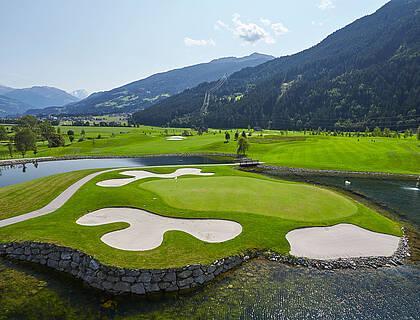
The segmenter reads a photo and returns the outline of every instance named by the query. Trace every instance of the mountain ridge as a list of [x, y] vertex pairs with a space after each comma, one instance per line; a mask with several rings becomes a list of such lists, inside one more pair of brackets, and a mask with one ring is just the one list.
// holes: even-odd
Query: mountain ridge
[[316, 45], [301, 52], [272, 60], [252, 68], [247, 68], [230, 75], [225, 84], [213, 92], [204, 114], [201, 110], [206, 93], [215, 86], [215, 82], [201, 85], [169, 98], [133, 115], [135, 121], [142, 124], [167, 126], [245, 127], [249, 125], [267, 127], [300, 129], [322, 127], [335, 128], [351, 122], [359, 128], [380, 124], [372, 118], [382, 116], [395, 117], [400, 127], [415, 125], [417, 119], [411, 116], [408, 123], [406, 119], [411, 115], [420, 114], [418, 107], [420, 81], [419, 77], [420, 21], [420, 0], [392, 0], [374, 13], [356, 20], [347, 26], [333, 33]]
[[209, 62], [197, 64], [154, 74], [148, 77], [121, 86], [108, 91], [97, 92], [92, 94], [87, 98], [78, 102], [67, 105], [62, 108], [50, 108], [43, 110], [30, 110], [29, 113], [42, 114], [58, 113], [77, 114], [100, 114], [120, 112], [131, 112], [140, 109], [146, 108], [155, 103], [166, 98], [171, 95], [181, 92], [190, 87], [194, 87], [200, 83], [219, 79], [225, 74], [229, 74], [247, 67], [257, 65], [274, 58], [274, 57], [257, 53], [251, 55], [239, 58], [231, 57], [215, 59]]

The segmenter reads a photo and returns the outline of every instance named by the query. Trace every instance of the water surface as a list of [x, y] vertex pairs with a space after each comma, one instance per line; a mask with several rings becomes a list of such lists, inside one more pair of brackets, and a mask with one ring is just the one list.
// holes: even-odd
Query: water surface
[[[363, 177], [354, 177], [348, 178], [344, 176], [308, 176], [307, 179], [311, 181], [334, 186], [362, 194], [380, 204], [389, 208], [401, 218], [420, 229], [420, 189], [415, 188], [416, 184], [416, 180], [407, 180], [386, 178], [382, 179]], [[344, 185], [346, 180], [352, 183], [349, 185]]]
[[68, 172], [85, 169], [104, 168], [133, 167], [159, 165], [194, 164], [223, 163], [230, 162], [225, 159], [210, 158], [198, 156], [185, 157], [179, 156], [155, 156], [157, 157], [123, 158], [95, 159], [63, 160], [39, 162], [36, 164], [16, 165], [12, 167], [8, 166], [0, 166], [0, 187], [31, 180], [38, 178], [55, 174]]
[[[136, 297], [132, 296], [114, 297], [91, 289], [69, 276], [35, 265], [10, 262], [0, 259], [0, 319], [205, 319], [305, 319], [364, 319], [368, 320], [393, 319], [420, 319], [420, 265], [411, 265], [373, 270], [352, 270], [324, 271], [288, 266], [260, 259], [251, 261], [204, 287], [189, 293], [151, 297]], [[345, 179], [353, 182], [347, 188], [365, 195], [376, 202], [383, 203], [409, 222], [419, 225], [419, 194], [409, 188], [413, 187], [412, 181], [365, 178], [348, 178], [344, 177], [310, 177], [316, 182], [343, 187]], [[78, 160], [40, 163], [38, 168], [29, 168], [25, 174], [15, 170], [7, 175], [8, 184], [29, 180], [42, 175], [96, 167], [132, 166], [164, 164], [177, 164], [180, 159], [185, 163], [204, 163], [195, 158], [138, 159]], [[6, 176], [4, 171], [0, 180]]]

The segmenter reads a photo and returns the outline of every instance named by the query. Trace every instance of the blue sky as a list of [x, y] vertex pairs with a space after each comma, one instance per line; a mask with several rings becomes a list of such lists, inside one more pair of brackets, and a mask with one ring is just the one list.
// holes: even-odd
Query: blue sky
[[16, 87], [39, 85], [55, 86], [69, 91], [84, 88], [90, 92], [110, 89], [155, 73], [227, 56], [242, 56], [257, 52], [280, 56], [295, 53], [316, 44], [332, 32], [367, 14], [371, 14], [388, 1], [382, 0], [259, 0], [71, 0], [0, 0], [0, 84]]

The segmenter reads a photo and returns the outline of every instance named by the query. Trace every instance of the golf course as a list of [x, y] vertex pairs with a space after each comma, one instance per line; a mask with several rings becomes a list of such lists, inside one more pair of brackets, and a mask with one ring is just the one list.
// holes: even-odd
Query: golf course
[[[296, 229], [309, 227], [332, 226], [343, 223], [354, 225], [374, 232], [398, 237], [402, 235], [401, 225], [349, 197], [331, 190], [307, 184], [278, 180], [238, 170], [233, 166], [210, 165], [204, 166], [197, 165], [173, 178], [163, 178], [183, 168], [166, 167], [130, 169], [130, 172], [143, 172], [143, 178], [132, 179], [127, 183], [108, 186], [102, 182], [127, 178], [126, 170], [116, 169], [102, 173], [98, 171], [96, 176], [83, 185], [54, 212], [0, 228], [1, 243], [30, 241], [50, 243], [79, 250], [93, 257], [103, 264], [126, 268], [155, 269], [180, 267], [192, 264], [207, 264], [219, 259], [251, 250], [269, 250], [288, 256], [291, 247], [286, 238], [287, 233]], [[133, 250], [114, 247], [104, 242], [106, 235], [126, 230], [132, 224], [123, 219], [106, 220], [103, 215], [94, 216], [96, 211], [111, 208], [119, 214], [127, 208], [144, 212], [153, 218], [175, 218], [188, 223], [212, 220], [216, 227], [207, 231], [202, 226], [202, 238], [183, 229], [185, 225], [176, 227], [169, 223], [163, 234], [163, 241], [150, 250]], [[27, 201], [15, 201], [0, 213], [2, 219], [39, 209], [51, 201], [52, 194], [60, 194], [75, 180], [92, 173], [92, 169], [83, 171], [42, 178], [2, 189], [6, 191], [15, 187], [16, 198], [30, 197], [34, 189], [49, 189], [50, 193], [38, 193], [32, 207], [28, 207]], [[220, 232], [211, 241], [211, 236], [218, 230], [218, 223], [227, 225], [221, 228], [233, 233], [224, 235]], [[128, 243], [142, 242], [142, 233], [134, 233]], [[153, 219], [149, 231], [153, 234]], [[137, 213], [131, 210], [130, 218]]]
[[[355, 136], [313, 135], [309, 132], [265, 130], [261, 132], [253, 132], [248, 138], [249, 145], [248, 156], [271, 165], [299, 168], [390, 173], [407, 174], [420, 174], [420, 160], [419, 143], [415, 136], [395, 138], [389, 137]], [[66, 142], [64, 147], [50, 148], [43, 142], [37, 142], [37, 153], [28, 152], [26, 157], [105, 156], [136, 156], [168, 154], [236, 154], [237, 145], [233, 138], [236, 130], [229, 130], [231, 138], [230, 143], [225, 143], [225, 130], [211, 130], [200, 135], [195, 131], [190, 129], [150, 127], [146, 126], [134, 127], [83, 127], [61, 126], [59, 128]], [[22, 154], [15, 152], [11, 158], [5, 141], [0, 147], [0, 158], [5, 159], [21, 158]], [[168, 137], [181, 135], [186, 132], [191, 135], [179, 140], [168, 140]], [[74, 140], [71, 144], [66, 134], [69, 130], [74, 132]]]

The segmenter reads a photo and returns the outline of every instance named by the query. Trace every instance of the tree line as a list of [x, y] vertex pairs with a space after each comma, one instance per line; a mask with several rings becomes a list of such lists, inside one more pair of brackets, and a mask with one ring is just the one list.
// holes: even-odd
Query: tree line
[[39, 141], [48, 143], [48, 147], [52, 148], [66, 145], [65, 144], [65, 140], [59, 128], [55, 129], [51, 122], [47, 120], [42, 121], [33, 116], [27, 115], [17, 120], [15, 125], [11, 127], [11, 136], [4, 126], [0, 126], [0, 140], [9, 140], [7, 145], [10, 157], [13, 157], [13, 152], [17, 151], [24, 157], [28, 152], [32, 151], [35, 156], [38, 152], [37, 143]]

